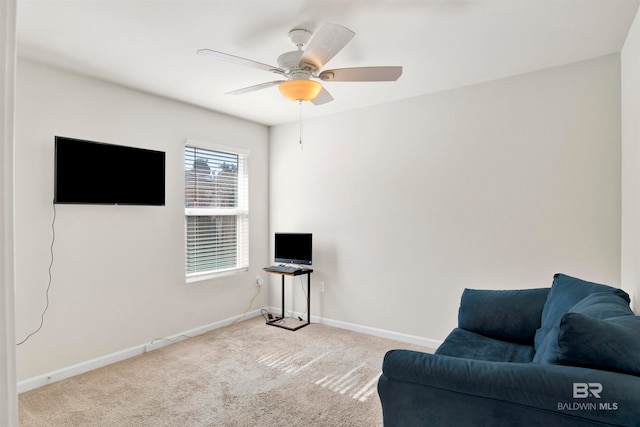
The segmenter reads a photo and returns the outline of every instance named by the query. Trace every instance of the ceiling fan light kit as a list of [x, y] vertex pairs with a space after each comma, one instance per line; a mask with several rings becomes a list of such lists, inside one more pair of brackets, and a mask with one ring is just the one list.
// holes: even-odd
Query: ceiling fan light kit
[[285, 98], [292, 101], [310, 101], [316, 98], [322, 89], [322, 85], [316, 81], [308, 80], [290, 80], [282, 83], [278, 86], [278, 89]]
[[285, 98], [292, 101], [310, 101], [317, 106], [333, 101], [331, 94], [316, 80], [340, 82], [355, 82], [394, 81], [398, 79], [402, 73], [402, 66], [365, 67], [345, 68], [321, 71], [322, 67], [344, 48], [349, 41], [355, 36], [354, 32], [347, 28], [337, 24], [325, 23], [314, 33], [304, 28], [294, 28], [289, 33], [289, 40], [298, 50], [287, 52], [278, 57], [278, 67], [273, 66], [233, 55], [209, 49], [200, 49], [197, 53], [212, 56], [221, 60], [278, 74], [287, 79], [267, 82], [228, 92], [230, 94], [242, 94], [277, 85], [280, 91]]

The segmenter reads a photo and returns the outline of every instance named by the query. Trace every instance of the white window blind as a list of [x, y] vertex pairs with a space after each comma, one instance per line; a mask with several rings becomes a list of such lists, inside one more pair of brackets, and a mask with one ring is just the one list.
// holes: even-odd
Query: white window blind
[[185, 223], [186, 267], [187, 279], [194, 279], [215, 274], [247, 269], [249, 265], [248, 194], [248, 179], [247, 154], [228, 151], [222, 151], [205, 148], [187, 143], [185, 147]]

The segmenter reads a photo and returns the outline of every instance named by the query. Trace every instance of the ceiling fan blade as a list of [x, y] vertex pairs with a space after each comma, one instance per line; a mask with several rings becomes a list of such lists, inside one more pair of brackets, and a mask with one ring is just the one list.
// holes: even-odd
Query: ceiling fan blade
[[209, 49], [200, 49], [196, 53], [203, 55], [211, 56], [224, 61], [240, 65], [251, 67], [278, 74], [282, 74], [286, 71], [278, 67], [258, 62], [244, 58], [229, 54], [224, 53]]
[[328, 23], [324, 23], [317, 32], [313, 34], [299, 62], [303, 68], [308, 67], [317, 70], [321, 68], [340, 51], [344, 48], [349, 41], [355, 36], [355, 33], [347, 28], [337, 24]]
[[310, 101], [316, 106], [324, 104], [333, 101], [334, 99], [330, 93], [323, 87], [317, 97]]
[[259, 84], [232, 91], [225, 94], [239, 95], [259, 90], [283, 83], [286, 80], [279, 80], [275, 81], [272, 81]]
[[320, 73], [318, 77], [324, 81], [396, 81], [402, 74], [402, 66], [381, 66], [379, 67], [367, 67], [345, 68], [329, 70], [326, 70]]

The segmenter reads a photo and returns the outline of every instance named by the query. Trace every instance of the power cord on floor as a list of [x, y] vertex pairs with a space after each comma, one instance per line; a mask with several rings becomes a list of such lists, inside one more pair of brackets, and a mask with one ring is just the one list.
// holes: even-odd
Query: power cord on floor
[[251, 307], [255, 299], [258, 295], [260, 292], [261, 286], [256, 286], [257, 288], [256, 292], [251, 299], [245, 309], [243, 313], [239, 317], [232, 321], [229, 325], [233, 325], [245, 316]]
[[163, 337], [159, 338], [155, 338], [150, 341], [145, 347], [144, 353], [147, 353], [149, 351], [146, 347], [154, 345], [156, 342], [161, 341], [168, 341], [172, 344], [174, 344], [180, 342], [185, 340], [183, 339], [189, 339], [194, 338], [194, 336], [183, 334], [181, 334], [174, 338]]
[[260, 310], [262, 315], [265, 320], [266, 323], [278, 324], [283, 322], [284, 320], [283, 318], [275, 316], [266, 309], [264, 308]]
[[48, 283], [45, 294], [46, 300], [46, 304], [41, 316], [40, 324], [37, 329], [36, 329], [28, 335], [21, 341], [17, 343], [17, 346], [21, 345], [27, 341], [28, 339], [39, 331], [40, 331], [43, 326], [45, 313], [46, 313], [49, 307], [49, 291], [51, 286], [52, 280], [52, 268], [54, 261], [54, 254], [53, 250], [55, 241], [55, 232], [56, 210], [56, 206], [54, 201], [53, 206], [53, 218], [51, 227], [52, 231], [52, 239], [50, 247], [51, 259], [50, 264], [48, 270]]

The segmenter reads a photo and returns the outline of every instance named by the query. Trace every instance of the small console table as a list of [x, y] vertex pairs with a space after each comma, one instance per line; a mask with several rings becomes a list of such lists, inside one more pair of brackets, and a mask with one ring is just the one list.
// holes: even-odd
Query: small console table
[[[280, 318], [276, 318], [272, 320], [267, 321], [268, 325], [274, 326], [293, 331], [297, 330], [310, 324], [310, 276], [314, 269], [303, 268], [290, 272], [279, 271], [270, 267], [265, 267], [264, 271], [275, 274], [281, 274], [282, 298], [282, 313]], [[307, 314], [306, 322], [295, 326], [289, 326], [281, 323], [285, 318], [285, 276], [298, 276], [307, 274]]]

